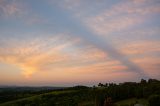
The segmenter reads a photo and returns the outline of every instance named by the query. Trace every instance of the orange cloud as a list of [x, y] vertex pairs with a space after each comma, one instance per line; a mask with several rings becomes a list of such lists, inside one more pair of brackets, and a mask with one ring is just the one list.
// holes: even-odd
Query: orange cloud
[[[20, 42], [12, 45], [16, 45], [13, 47], [5, 47], [0, 49], [0, 61], [5, 63], [12, 64], [18, 67], [22, 70], [23, 70], [23, 74], [27, 77], [28, 77], [37, 71], [39, 71], [47, 64], [56, 63], [62, 61], [66, 61], [64, 60], [68, 59], [67, 55], [64, 54], [63, 55], [61, 50], [66, 47], [68, 47], [70, 43], [59, 44], [57, 45], [55, 42], [54, 38], [41, 38], [46, 42], [41, 42], [42, 40], [35, 40], [35, 42], [32, 38], [32, 40], [27, 42], [27, 45], [25, 42], [24, 44]], [[7, 42], [10, 43], [14, 43], [12, 42]], [[71, 43], [72, 45], [73, 43], [73, 42]]]
[[159, 41], [140, 41], [138, 42], [133, 42], [129, 43], [125, 46], [124, 46], [120, 49], [122, 53], [126, 54], [127, 55], [139, 55], [142, 54], [140, 55], [150, 53], [160, 52], [160, 45], [159, 47], [160, 43]]
[[149, 57], [146, 56], [142, 58], [132, 58], [132, 61], [136, 63], [137, 65], [138, 63], [140, 67], [142, 67], [149, 76], [155, 78], [159, 78], [160, 76], [159, 72], [160, 68], [160, 58], [155, 56], [151, 56]]
[[81, 66], [77, 65], [66, 67], [54, 67], [54, 71], [46, 71], [40, 72], [40, 74], [33, 75], [33, 76], [40, 77], [44, 78], [44, 80], [46, 75], [47, 77], [46, 81], [47, 80], [56, 81], [58, 80], [60, 82], [64, 81], [69, 82], [73, 82], [75, 81], [76, 83], [80, 82], [94, 81], [99, 81], [103, 79], [103, 80], [112, 79], [117, 79], [121, 76], [117, 76], [117, 73], [121, 73], [126, 72], [126, 67], [122, 65], [117, 61], [116, 61], [109, 60], [105, 62], [101, 62], [99, 61], [97, 62], [92, 64], [82, 65]]
[[[126, 79], [128, 76], [128, 79], [132, 77], [130, 76], [133, 76], [133, 74], [134, 73], [125, 71], [126, 69], [126, 67], [120, 64], [116, 61], [109, 61], [105, 62], [97, 62], [97, 63], [84, 66], [77, 66], [77, 65], [73, 67], [66, 67], [63, 69], [58, 70], [53, 73], [54, 72], [46, 72], [47, 75], [44, 76], [47, 76], [52, 80], [56, 81], [58, 78], [59, 82], [60, 82], [64, 81], [74, 83], [79, 83], [79, 84], [83, 82], [97, 82], [113, 80], [117, 80], [122, 78], [123, 80], [122, 76], [125, 76]], [[135, 79], [135, 76], [134, 77]]]
[[93, 75], [102, 74], [106, 74], [115, 73], [119, 71], [124, 71], [128, 68], [127, 67], [122, 65], [119, 61], [113, 60], [108, 60], [104, 61], [98, 61], [94, 63], [81, 66], [77, 65], [70, 67], [65, 67], [65, 71], [66, 69], [68, 73], [76, 74], [79, 73], [77, 74]]
[[[81, 41], [78, 39], [73, 39], [69, 41], [65, 39], [65, 35], [61, 34], [63, 35], [58, 35], [55, 37], [48, 37], [44, 38], [39, 37], [38, 39], [33, 39], [27, 40], [27, 43], [22, 41], [18, 42], [17, 43], [16, 39], [12, 41], [7, 41], [9, 46], [1, 48], [0, 49], [0, 62], [6, 63], [14, 65], [22, 70], [22, 74], [27, 78], [41, 71], [50, 71], [63, 70], [67, 70], [68, 68], [72, 68], [76, 66], [81, 67], [86, 66], [93, 62], [98, 61], [104, 60], [104, 58], [107, 59], [106, 54], [100, 50], [96, 48], [91, 46], [81, 47], [76, 46], [76, 44]], [[64, 42], [61, 42], [63, 38]]]
[[84, 48], [78, 49], [76, 53], [75, 52], [75, 56], [73, 53], [73, 57], [74, 55], [77, 60], [78, 58], [85, 61], [91, 60], [90, 61], [100, 60], [107, 59], [108, 58], [107, 53], [106, 53], [99, 49], [93, 46], [87, 46]]

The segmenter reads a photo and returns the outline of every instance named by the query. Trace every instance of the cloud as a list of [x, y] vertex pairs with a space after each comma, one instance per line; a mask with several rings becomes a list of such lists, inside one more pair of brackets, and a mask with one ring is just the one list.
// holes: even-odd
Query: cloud
[[[74, 34], [54, 35], [57, 37], [53, 37], [45, 35], [38, 35], [36, 39], [30, 35], [30, 40], [15, 39], [13, 42], [14, 37], [9, 38], [12, 40], [8, 41], [6, 40], [4, 44], [2, 43], [3, 47], [0, 50], [0, 61], [10, 64], [13, 64], [21, 69], [23, 74], [27, 77], [39, 75], [37, 74], [42, 73], [46, 73], [55, 78], [59, 78], [65, 80], [65, 78], [71, 79], [73, 80], [71, 76], [76, 75], [77, 80], [85, 75], [85, 79], [89, 79], [88, 74], [93, 79], [97, 76], [103, 76], [103, 81], [107, 77], [111, 78], [111, 76], [117, 78], [115, 77], [121, 76], [133, 74], [134, 78], [135, 73], [139, 74], [138, 77], [145, 77], [147, 76], [145, 72], [141, 66], [130, 57], [131, 55], [135, 55], [140, 53], [144, 54], [145, 49], [147, 53], [152, 52], [154, 53], [159, 46], [151, 47], [156, 44], [140, 42], [136, 45], [132, 44], [130, 46], [131, 38], [133, 37], [122, 37], [121, 39], [129, 39], [129, 43], [127, 41], [128, 46], [123, 48], [118, 49], [113, 43], [117, 41], [113, 37], [109, 37], [112, 39], [105, 39], [109, 36], [113, 36], [112, 33], [117, 33], [118, 36], [127, 30], [134, 28], [133, 29], [147, 21], [147, 18], [155, 14], [159, 13], [159, 9], [158, 4], [154, 7], [152, 1], [150, 6], [145, 0], [137, 1], [132, 1], [111, 3], [112, 5], [106, 5], [106, 3], [101, 3], [97, 1], [92, 2], [93, 5], [88, 6], [91, 1], [75, 0], [70, 0], [58, 1], [52, 0], [52, 2], [60, 2], [61, 7], [65, 8], [65, 11], [59, 11], [62, 16], [66, 16], [65, 21], [71, 24], [72, 28], [70, 32], [75, 32]], [[27, 13], [27, 24], [31, 25], [43, 22], [43, 20], [36, 15], [33, 17], [29, 17]], [[11, 12], [10, 16], [14, 16], [14, 14], [20, 14], [15, 8], [15, 12]], [[154, 31], [150, 32], [150, 35], [157, 34], [158, 29], [156, 33]], [[66, 36], [75, 37], [67, 40]], [[146, 48], [145, 44], [147, 44], [150, 49], [150, 51]], [[3, 10], [1, 13], [10, 15]], [[17, 8], [21, 8], [21, 6], [14, 6]], [[143, 35], [143, 37], [146, 33], [144, 30]], [[131, 34], [134, 36], [137, 32]], [[123, 40], [121, 40], [123, 46], [124, 44]], [[13, 2], [9, 2], [10, 6]], [[74, 39], [78, 37], [80, 40]], [[106, 38], [103, 37], [106, 36]]]
[[[88, 1], [78, 0], [65, 0], [58, 3], [60, 6], [61, 7], [67, 9], [73, 13], [74, 17], [78, 18], [81, 22], [95, 33], [99, 35], [109, 36], [112, 33], [117, 33], [121, 31], [125, 31], [125, 30], [133, 28], [143, 23], [153, 16], [155, 14], [159, 14], [160, 12], [160, 5], [158, 1], [140, 0], [135, 0], [123, 2], [118, 2], [109, 6], [106, 4], [110, 1], [105, 2], [103, 1], [93, 1], [92, 3]], [[103, 7], [104, 4], [106, 8], [101, 8], [99, 7]], [[89, 4], [93, 4], [91, 5], [88, 7]]]
[[142, 58], [132, 58], [132, 61], [138, 64], [139, 64], [139, 66], [145, 70], [145, 71], [150, 77], [159, 79], [160, 77], [159, 71], [160, 69], [160, 58], [156, 56], [145, 56]]
[[[83, 74], [81, 73], [86, 74], [90, 74], [91, 76], [91, 74], [95, 75], [100, 74], [110, 74], [117, 73], [122, 71], [126, 71], [127, 69], [128, 68], [119, 62], [115, 60], [107, 60], [109, 61], [101, 62], [96, 62], [95, 64], [87, 65], [89, 66], [79, 67], [82, 69], [78, 69], [77, 71], [73, 71], [75, 72], [80, 73]], [[84, 70], [85, 71], [80, 71], [80, 70]]]
[[131, 0], [133, 1], [128, 1], [124, 3], [125, 2], [121, 2], [111, 7], [112, 8], [105, 11], [105, 16], [109, 17], [114, 16], [121, 15], [119, 14], [128, 15], [138, 15], [142, 16], [149, 15], [153, 14], [158, 13], [160, 12], [159, 9], [160, 9], [159, 6], [160, 5], [157, 1], [156, 3], [156, 0], [155, 1], [143, 0]]
[[[97, 81], [97, 82], [101, 80], [102, 79], [106, 81], [106, 80], [110, 79], [114, 79], [118, 78], [117, 79], [121, 76], [115, 76], [117, 73], [121, 73], [125, 72], [128, 73], [124, 70], [126, 70], [126, 67], [124, 66], [119, 62], [115, 60], [110, 60], [106, 61], [102, 61], [104, 62], [98, 61], [97, 62], [90, 64], [84, 65], [78, 66], [80, 65], [75, 65], [71, 67], [63, 67], [56, 69], [55, 70], [56, 76], [55, 74], [51, 72], [47, 72], [45, 73], [50, 73], [50, 74], [52, 73], [52, 76], [48, 75], [50, 76], [52, 80], [57, 79], [59, 79], [59, 81], [64, 81], [78, 83], [79, 81], [82, 82], [93, 81]], [[71, 76], [75, 76], [76, 77], [71, 77]], [[112, 74], [112, 78], [111, 77]], [[115, 78], [113, 77], [117, 77]]]
[[136, 4], [140, 4], [145, 2], [149, 0], [132, 0], [132, 2]]
[[[105, 21], [95, 23], [95, 24], [92, 22], [87, 23], [89, 19], [89, 21], [93, 19], [93, 20], [95, 19], [96, 21], [96, 16], [101, 16], [102, 13], [103, 14], [105, 13], [102, 10], [106, 8], [100, 9], [101, 11], [97, 10], [96, 11], [97, 14], [94, 14], [93, 16], [93, 10], [92, 13], [89, 13], [90, 9], [88, 12], [88, 7], [81, 6], [85, 8], [79, 9], [81, 8], [75, 8], [69, 9], [67, 10], [72, 12], [71, 17], [73, 18], [74, 16], [74, 20], [72, 20], [75, 26], [77, 27], [83, 32], [80, 37], [87, 42], [88, 42], [101, 50], [106, 53], [109, 57], [113, 59], [117, 59], [119, 61], [125, 66], [127, 66], [127, 69], [131, 71], [137, 72], [142, 77], [146, 77], [146, 75], [142, 69], [136, 64], [134, 63], [126, 56], [117, 49], [111, 44], [113, 43], [108, 42], [104, 39], [103, 38], [98, 36], [100, 34], [96, 32], [98, 31], [94, 31], [93, 27], [98, 26], [96, 28], [101, 30], [102, 27], [102, 29], [106, 30], [102, 32], [107, 32], [107, 31], [109, 28], [109, 33], [113, 32], [114, 27], [118, 29], [115, 29], [120, 31], [124, 30], [126, 28], [131, 27], [137, 24], [137, 23], [141, 23], [143, 19], [142, 17], [138, 17], [133, 15], [133, 17], [129, 15], [124, 15], [120, 16], [120, 18], [117, 23], [117, 18], [113, 17], [109, 17], [111, 21], [108, 26], [108, 29], [104, 28], [106, 27], [103, 28], [103, 25], [107, 25], [107, 22], [109, 22], [106, 18], [106, 16], [104, 17]], [[59, 6], [65, 6], [62, 8], [66, 8], [65, 5], [61, 5]], [[89, 2], [83, 2], [85, 5], [85, 3], [87, 4]], [[108, 10], [112, 12], [112, 8]], [[79, 20], [81, 23], [79, 26]], [[90, 6], [92, 7], [91, 8], [96, 8], [94, 7]], [[122, 29], [121, 26], [120, 26], [122, 23]], [[116, 24], [119, 23], [120, 21], [120, 24]], [[64, 4], [66, 3], [64, 2], [63, 2]], [[107, 7], [106, 11], [108, 9]], [[76, 14], [78, 13], [79, 15]], [[121, 4], [123, 4], [122, 2]], [[114, 6], [113, 4], [112, 6]], [[76, 22], [77, 20], [78, 22]], [[89, 30], [90, 29], [92, 30]], [[102, 16], [103, 17], [103, 15]]]
[[148, 54], [146, 53], [152, 54], [156, 52], [158, 52], [156, 53], [160, 52], [160, 46], [158, 45], [160, 45], [159, 41], [138, 41], [140, 42], [134, 41], [136, 42], [132, 41], [134, 42], [127, 43], [127, 45], [122, 47], [121, 51], [123, 51], [121, 52], [127, 55], [141, 55]]
[[37, 25], [41, 24], [45, 24], [49, 22], [45, 19], [37, 15], [33, 15], [31, 16], [27, 19], [26, 24], [30, 25], [34, 25], [39, 24]]
[[34, 11], [30, 4], [29, 3], [17, 0], [1, 0], [0, 3], [0, 18], [3, 19], [8, 19], [13, 20], [11, 19], [18, 20], [16, 19], [21, 20], [25, 23], [24, 24], [30, 25], [43, 24], [44, 24], [48, 23], [47, 19], [44, 18], [39, 14], [35, 12]]
[[85, 47], [77, 48], [76, 53], [72, 54], [73, 57], [74, 55], [77, 60], [78, 58], [83, 60], [81, 61], [88, 61], [88, 60], [92, 61], [99, 60], [103, 60], [104, 58], [107, 59], [108, 58], [107, 54], [103, 51], [92, 45], [86, 45]]
[[130, 2], [132, 1], [122, 2], [118, 3], [114, 5], [110, 8], [107, 8], [102, 11], [101, 11], [97, 14], [93, 16], [85, 17], [79, 17], [83, 19], [82, 21], [84, 22], [86, 26], [88, 26], [91, 30], [99, 35], [102, 35], [107, 36], [111, 35], [111, 34], [116, 32], [117, 33], [121, 31], [126, 31], [124, 30], [130, 29], [145, 22], [146, 20], [147, 22], [149, 18], [152, 17], [153, 14], [159, 14], [160, 12], [160, 4], [158, 3], [151, 2], [151, 5], [148, 5], [148, 1], [146, 4], [146, 2], [142, 0], [141, 3], [139, 0], [138, 3], [135, 1], [133, 1], [137, 3]]
[[81, 4], [84, 2], [80, 0], [64, 0], [63, 3], [64, 1], [63, 6], [65, 6], [65, 8], [69, 9], [73, 9], [78, 7], [82, 5]]
[[104, 52], [94, 47], [87, 45], [89, 46], [79, 46], [77, 45], [81, 44], [81, 40], [74, 38], [68, 39], [67, 34], [59, 34], [52, 36], [48, 36], [37, 37], [29, 39], [20, 40], [17, 38], [13, 39], [9, 39], [3, 40], [3, 44], [4, 46], [0, 48], [0, 62], [10, 64], [15, 66], [22, 70], [22, 74], [27, 78], [30, 78], [32, 75], [37, 74], [41, 71], [49, 71], [66, 70], [67, 73], [67, 69], [70, 69], [75, 66], [82, 67], [95, 63], [97, 61], [102, 61], [106, 55]]
[[26, 12], [23, 4], [20, 2], [16, 0], [1, 0], [0, 3], [0, 11], [1, 17], [12, 17], [12, 16], [16, 17], [20, 17], [24, 15], [25, 13], [26, 15]]
[[[62, 61], [64, 61], [68, 58], [67, 55], [64, 54], [63, 55], [61, 50], [66, 47], [70, 45], [69, 43], [57, 43], [59, 38], [55, 38], [54, 37], [50, 38], [44, 38], [32, 39], [28, 41], [26, 42], [28, 43], [23, 43], [23, 40], [19, 42], [18, 42], [19, 40], [18, 39], [12, 42], [7, 42], [7, 41], [4, 43], [10, 43], [7, 45], [9, 45], [8, 47], [4, 47], [0, 49], [0, 61], [5, 63], [12, 64], [18, 67], [22, 70], [23, 70], [23, 74], [27, 77], [28, 77], [37, 71], [39, 71], [47, 64], [54, 63]], [[17, 43], [14, 42], [16, 41]]]
[[143, 20], [137, 17], [131, 16], [121, 16], [117, 18], [109, 19], [106, 17], [100, 16], [96, 16], [98, 17], [93, 17], [93, 19], [91, 18], [86, 21], [86, 25], [93, 31], [99, 35], [102, 35], [107, 36], [114, 32], [117, 32], [125, 30], [138, 24], [142, 22]]
[[160, 74], [156, 74], [159, 73], [160, 65], [160, 60], [159, 56], [160, 50], [160, 46], [159, 46], [160, 44], [158, 40], [153, 40], [155, 41], [149, 40], [150, 41], [145, 40], [141, 40], [139, 41], [134, 41], [127, 43], [121, 47], [120, 46], [120, 50], [121, 50], [123, 54], [127, 55], [130, 59], [130, 60], [136, 64], [138, 64], [141, 69], [145, 70], [145, 73], [147, 73], [149, 77], [154, 78], [159, 78], [160, 76]]

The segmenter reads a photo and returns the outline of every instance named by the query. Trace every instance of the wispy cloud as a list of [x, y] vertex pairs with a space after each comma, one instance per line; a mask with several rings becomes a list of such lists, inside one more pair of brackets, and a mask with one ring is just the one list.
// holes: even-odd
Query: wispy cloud
[[0, 11], [1, 17], [20, 17], [26, 14], [27, 11], [25, 10], [25, 6], [22, 4], [23, 3], [16, 0], [1, 0], [0, 3]]
[[[66, 43], [59, 43], [59, 45], [57, 41], [59, 38], [39, 38], [34, 40], [33, 39], [29, 41], [28, 42], [27, 44], [22, 42], [16, 43], [14, 43], [8, 42], [9, 43], [9, 47], [4, 47], [0, 49], [0, 58], [1, 62], [7, 63], [15, 65], [21, 69], [22, 71], [23, 69], [23, 74], [27, 77], [28, 77], [34, 73], [34, 72], [39, 71], [40, 71], [42, 67], [44, 67], [45, 64], [55, 63], [61, 61], [63, 61], [67, 59], [67, 56], [59, 52], [62, 50], [62, 49], [70, 45]], [[15, 45], [14, 49], [13, 47], [12, 49], [12, 45]], [[16, 41], [17, 42], [18, 38]], [[7, 41], [5, 42], [7, 43]], [[32, 45], [32, 49], [31, 47]]]
[[122, 47], [122, 49], [121, 49], [124, 54], [129, 55], [138, 55], [151, 54], [156, 52], [160, 52], [160, 46], [158, 45], [160, 45], [159, 41], [144, 41], [134, 42], [134, 41], [130, 43], [127, 43], [127, 45]]
[[[88, 27], [95, 33], [99, 35], [103, 35], [106, 36], [111, 34], [112, 33], [117, 32], [124, 31], [133, 27], [135, 27], [138, 25], [142, 24], [155, 14], [159, 14], [160, 12], [160, 4], [158, 1], [142, 0], [136, 0], [121, 2], [116, 3], [113, 5], [107, 7], [106, 5], [105, 7], [107, 8], [99, 8], [101, 7], [105, 4], [107, 5], [107, 2], [101, 1], [102, 2], [97, 1], [89, 2], [90, 1], [76, 0], [65, 0], [57, 3], [63, 8], [67, 9], [72, 12], [74, 16], [81, 20], [83, 24]], [[91, 3], [92, 5], [88, 7], [88, 5]], [[96, 8], [95, 6], [96, 4]]]
[[[87, 33], [86, 35], [82, 35], [81, 38], [86, 40], [92, 44], [93, 45], [102, 50], [111, 57], [111, 58], [116, 59], [122, 63], [124, 65], [128, 67], [128, 70], [131, 70], [140, 73], [140, 75], [145, 76], [145, 74], [143, 70], [137, 65], [133, 63], [133, 62], [129, 60], [129, 58], [119, 51], [111, 44], [103, 39], [104, 40], [96, 35], [100, 35], [99, 34], [97, 30], [99, 30], [103, 29], [103, 36], [106, 32], [108, 34], [115, 31], [122, 31], [123, 28], [123, 30], [126, 28], [133, 26], [142, 21], [143, 18], [134, 16], [126, 15], [128, 16], [121, 15], [119, 20], [117, 22], [117, 18], [109, 19], [112, 21], [108, 21], [109, 20], [107, 19], [112, 17], [107, 17], [105, 16], [103, 11], [99, 11], [99, 13], [95, 14], [92, 17], [91, 13], [88, 15], [87, 16], [88, 11], [87, 6], [84, 11], [84, 9], [79, 9], [72, 7], [74, 8], [68, 10], [73, 12], [72, 16], [73, 15], [77, 20], [82, 22], [83, 25], [82, 26], [86, 28], [84, 29], [86, 30], [82, 31]], [[95, 18], [98, 16], [102, 17], [101, 22]], [[93, 21], [89, 22], [87, 21], [93, 20], [95, 19], [97, 22], [94, 23]], [[96, 27], [97, 28], [95, 32], [95, 29], [92, 27]], [[64, 8], [68, 8], [64, 6], [66, 5], [64, 5], [63, 4]], [[109, 9], [108, 11], [112, 11], [112, 8], [111, 10]], [[78, 11], [78, 16], [76, 11], [76, 10]], [[118, 12], [115, 14], [119, 14]], [[79, 13], [83, 13], [81, 14], [79, 14]], [[108, 24], [107, 22], [108, 22], [110, 23]], [[109, 32], [106, 31], [109, 30]], [[92, 30], [87, 30], [90, 29]], [[89, 38], [91, 37], [92, 39]], [[63, 3], [65, 4], [65, 2]], [[94, 8], [93, 6], [92, 8]], [[121, 26], [122, 24], [122, 28]], [[83, 15], [84, 14], [86, 15]]]
[[116, 32], [117, 33], [121, 31], [126, 31], [124, 30], [130, 29], [133, 27], [141, 24], [148, 20], [147, 17], [149, 18], [153, 14], [158, 14], [160, 13], [160, 9], [159, 5], [160, 5], [159, 3], [150, 2], [153, 4], [151, 5], [147, 5], [144, 0], [143, 2], [137, 1], [133, 1], [136, 3], [130, 2], [132, 1], [128, 1], [124, 3], [121, 3], [121, 2], [115, 5], [114, 5], [109, 9], [105, 9], [97, 15], [92, 17], [84, 18], [84, 21], [87, 26], [92, 30], [99, 35], [103, 35], [106, 36]]
[[106, 59], [106, 54], [96, 48], [90, 46], [86, 47], [78, 47], [77, 43], [81, 43], [79, 39], [75, 39], [73, 38], [68, 41], [67, 38], [68, 35], [64, 34], [59, 34], [54, 37], [50, 36], [43, 38], [45, 37], [40, 37], [32, 39], [28, 39], [28, 40], [24, 42], [17, 39], [12, 39], [10, 40], [8, 39], [2, 42], [9, 46], [3, 46], [0, 50], [0, 62], [1, 62], [14, 65], [20, 69], [22, 70], [22, 74], [28, 78], [34, 74], [38, 73], [40, 71], [48, 71], [65, 70], [69, 69], [72, 67], [77, 66], [82, 67], [86, 65], [93, 64], [94, 61], [100, 61], [104, 59], [104, 56]]
[[156, 56], [145, 56], [141, 58], [140, 57], [138, 58], [133, 58], [132, 60], [136, 63], [140, 65], [146, 72], [150, 77], [155, 78], [159, 78], [160, 76], [159, 72], [160, 68], [160, 58]]
[[[160, 76], [155, 74], [159, 69], [159, 54], [160, 50], [159, 43], [159, 22], [158, 22], [160, 10], [160, 4], [159, 0], [130, 0], [126, 1], [124, 0], [120, 1], [104, 0], [100, 1], [94, 0], [93, 1], [87, 0], [60, 0], [62, 1], [55, 0], [39, 1], [40, 5], [33, 5], [37, 2], [31, 0], [27, 1], [9, 0], [0, 0], [0, 17], [2, 24], [0, 25], [1, 29], [0, 40], [0, 63], [10, 64], [21, 70], [22, 74], [30, 80], [38, 81], [42, 80], [45, 82], [49, 81], [65, 83], [65, 81], [72, 82], [85, 82], [88, 80], [99, 81], [119, 79], [124, 80], [123, 76], [126, 76], [126, 79], [143, 78], [148, 77], [147, 75]], [[153, 74], [150, 74], [151, 70], [155, 70]]]
[[17, 20], [22, 20], [25, 24], [29, 25], [44, 24], [48, 23], [47, 19], [43, 18], [42, 17], [41, 15], [35, 12], [34, 12], [33, 8], [31, 8], [32, 6], [26, 2], [21, 1], [17, 0], [1, 0], [0, 3], [0, 17], [1, 19], [5, 19], [12, 20], [12, 19]]
[[109, 35], [114, 32], [119, 32], [125, 30], [138, 24], [142, 22], [144, 20], [137, 17], [131, 16], [121, 16], [117, 18], [109, 19], [107, 17], [99, 16], [98, 16], [87, 20], [86, 21], [86, 25], [90, 27], [89, 28], [99, 35], [103, 35], [105, 36]]

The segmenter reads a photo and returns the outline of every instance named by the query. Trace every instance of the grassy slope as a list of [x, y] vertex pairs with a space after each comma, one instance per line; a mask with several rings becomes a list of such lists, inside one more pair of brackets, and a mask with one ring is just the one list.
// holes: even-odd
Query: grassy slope
[[19, 99], [12, 101], [7, 102], [0, 104], [0, 106], [13, 106], [10, 104], [13, 104], [17, 102], [19, 102], [27, 100], [32, 100], [38, 98], [42, 96], [49, 95], [57, 95], [70, 93], [77, 92], [74, 90], [69, 90], [65, 91], [54, 91], [49, 93], [41, 94], [30, 97]]
[[142, 99], [130, 98], [132, 99], [128, 99], [117, 102], [116, 103], [117, 106], [123, 106], [132, 104], [136, 103], [136, 100], [139, 104], [143, 104], [144, 106], [148, 106], [148, 101], [146, 99]]
[[[34, 101], [38, 99], [38, 100], [43, 96], [47, 96], [45, 97], [50, 96], [51, 96], [52, 99], [52, 96], [65, 95], [71, 94], [76, 95], [76, 92], [77, 94], [78, 90], [66, 90], [64, 91], [54, 91], [47, 93], [36, 95], [34, 96], [21, 99], [16, 99], [18, 100], [11, 101], [1, 104], [0, 105], [1, 106], [16, 106], [12, 104], [14, 104], [18, 102], [29, 101]], [[137, 100], [139, 102], [137, 103], [144, 104], [142, 105], [146, 106], [148, 105], [148, 101], [146, 99], [142, 99], [130, 98], [132, 99], [128, 99], [117, 102], [116, 103], [117, 106], [123, 106], [132, 104], [136, 103]], [[88, 101], [84, 100], [86, 101], [81, 102], [83, 101], [79, 102], [78, 106], [92, 106], [94, 105], [94, 101], [90, 101], [89, 99]], [[70, 96], [69, 97], [70, 99]]]
[[[48, 104], [51, 101], [55, 103], [56, 105], [57, 106], [62, 106], [62, 104], [65, 106], [75, 106], [74, 102], [75, 103], [79, 103], [75, 105], [80, 106], [94, 106], [95, 102], [92, 100], [91, 100], [90, 96], [89, 97], [84, 94], [90, 95], [90, 94], [91, 93], [93, 94], [93, 92], [90, 92], [91, 90], [89, 90], [89, 94], [88, 93], [87, 94], [88, 90], [86, 91], [82, 90], [84, 91], [78, 90], [65, 90], [63, 91], [55, 91], [48, 93], [41, 94], [30, 97], [25, 98], [7, 102], [0, 104], [0, 106], [21, 106], [25, 104], [27, 106], [31, 106], [29, 105], [34, 102], [35, 104], [44, 106], [48, 106]], [[41, 101], [45, 103], [47, 103], [47, 104], [37, 104], [37, 100], [39, 102]], [[65, 104], [71, 104], [69, 105], [64, 105]], [[51, 105], [49, 105], [49, 106], [53, 106]], [[52, 99], [55, 98], [57, 99]], [[33, 104], [31, 105], [32, 106], [33, 106]]]

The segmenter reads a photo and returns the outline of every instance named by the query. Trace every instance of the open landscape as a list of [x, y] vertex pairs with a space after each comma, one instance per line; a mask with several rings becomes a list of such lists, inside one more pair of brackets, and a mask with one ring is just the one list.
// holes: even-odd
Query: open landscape
[[0, 0], [0, 106], [160, 106], [160, 0]]

